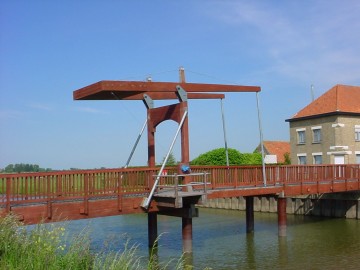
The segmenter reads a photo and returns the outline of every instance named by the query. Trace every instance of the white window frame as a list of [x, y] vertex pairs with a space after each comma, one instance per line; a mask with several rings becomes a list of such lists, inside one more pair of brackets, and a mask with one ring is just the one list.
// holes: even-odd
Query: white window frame
[[[313, 164], [323, 164], [323, 156], [322, 152], [317, 152], [319, 153], [312, 153], [313, 159]], [[320, 161], [322, 162], [318, 163], [316, 162], [316, 158], [319, 157], [320, 157], [321, 160]]]
[[355, 151], [355, 162], [356, 164], [360, 164], [360, 151]]
[[[298, 160], [298, 165], [306, 165], [307, 163], [307, 154], [305, 153], [299, 153], [301, 154], [297, 154]], [[304, 157], [304, 161], [306, 162], [303, 163], [301, 162]]]
[[313, 143], [321, 143], [322, 139], [322, 135], [321, 131], [322, 127], [320, 126], [314, 126], [316, 127], [311, 127], [313, 140]]
[[360, 125], [355, 125], [354, 136], [355, 134], [355, 141], [360, 141]]
[[[306, 128], [299, 128], [301, 129], [296, 129], [297, 137], [297, 144], [305, 144], [306, 142]], [[304, 135], [299, 135], [302, 134]]]

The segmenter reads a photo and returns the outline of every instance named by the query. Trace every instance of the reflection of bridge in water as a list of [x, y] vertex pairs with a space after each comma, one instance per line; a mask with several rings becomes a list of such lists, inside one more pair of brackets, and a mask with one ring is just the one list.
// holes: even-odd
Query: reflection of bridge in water
[[181, 217], [183, 222], [183, 238], [185, 251], [191, 250], [192, 228], [192, 218], [198, 216], [198, 210], [194, 207], [208, 199], [244, 196], [246, 200], [247, 232], [253, 231], [254, 224], [253, 207], [253, 196], [264, 195], [272, 195], [277, 196], [277, 201], [279, 221], [279, 235], [286, 235], [286, 196], [318, 194], [352, 191], [360, 190], [360, 165], [315, 165], [313, 166], [276, 166], [266, 167], [266, 186], [264, 186], [262, 167], [235, 167], [193, 166], [191, 174], [186, 175], [187, 183], [182, 183], [185, 177], [177, 174], [178, 168], [167, 168], [167, 175], [162, 175], [147, 209], [142, 207], [144, 199], [149, 196], [159, 168], [137, 168], [55, 172], [43, 173], [2, 174], [0, 178], [1, 200], [1, 208], [2, 214], [11, 212], [19, 216], [19, 219], [28, 224], [66, 220], [82, 219], [136, 213], [148, 213], [149, 244], [152, 244], [157, 235], [157, 214], [162, 214]]

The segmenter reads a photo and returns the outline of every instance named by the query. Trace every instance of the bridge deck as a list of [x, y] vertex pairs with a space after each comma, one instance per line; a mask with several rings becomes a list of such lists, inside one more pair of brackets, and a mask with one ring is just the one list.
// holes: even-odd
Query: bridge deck
[[[37, 223], [41, 220], [48, 222], [67, 219], [78, 219], [137, 213], [144, 213], [144, 209], [140, 207], [144, 197], [148, 196], [153, 183], [153, 175], [156, 175], [158, 168], [133, 168], [129, 169], [117, 169], [78, 171], [68, 171], [40, 173], [0, 174], [0, 213], [3, 215], [11, 211], [19, 215], [22, 220], [27, 223]], [[360, 165], [315, 165], [313, 166], [272, 166], [266, 167], [266, 186], [265, 186], [261, 167], [193, 167], [191, 171], [200, 173], [209, 172], [205, 189], [195, 186], [191, 193], [179, 190], [175, 196], [175, 191], [161, 190], [154, 197], [148, 210], [149, 212], [156, 211], [165, 204], [171, 202], [166, 207], [182, 207], [189, 200], [193, 202], [206, 195], [207, 199], [240, 196], [275, 195], [280, 194], [286, 196], [305, 195], [351, 191], [360, 191]], [[160, 184], [169, 185], [167, 177], [160, 179]], [[177, 168], [166, 168], [169, 174], [176, 173]], [[177, 195], [177, 201], [162, 201], [158, 198], [169, 198], [176, 199]], [[191, 181], [198, 183], [202, 180], [195, 175]]]

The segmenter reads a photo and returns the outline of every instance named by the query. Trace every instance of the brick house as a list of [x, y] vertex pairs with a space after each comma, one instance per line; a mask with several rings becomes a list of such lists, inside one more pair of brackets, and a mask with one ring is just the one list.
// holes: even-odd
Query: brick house
[[349, 164], [360, 163], [360, 86], [336, 85], [297, 113], [291, 118], [286, 120], [290, 126], [290, 134], [291, 156], [292, 164]]
[[[265, 164], [270, 164], [285, 163], [285, 156], [286, 154], [290, 154], [290, 143], [286, 141], [263, 141], [265, 160]], [[261, 154], [261, 145], [259, 145], [255, 150], [254, 152], [260, 152]]]

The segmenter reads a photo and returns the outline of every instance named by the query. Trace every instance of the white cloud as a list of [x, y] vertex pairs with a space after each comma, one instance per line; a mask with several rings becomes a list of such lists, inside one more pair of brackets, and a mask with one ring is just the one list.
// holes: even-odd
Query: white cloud
[[359, 55], [360, 49], [360, 1], [312, 1], [286, 2], [279, 4], [279, 2], [242, 1], [219, 7], [211, 14], [223, 22], [240, 28], [240, 34], [251, 29], [252, 38], [257, 38], [257, 50], [261, 50], [268, 67], [271, 67], [272, 72], [281, 75], [304, 81], [315, 80], [324, 80], [336, 82], [360, 83], [360, 59]]
[[75, 107], [74, 110], [81, 112], [87, 113], [98, 114], [107, 114], [108, 112], [97, 109], [90, 107]]
[[40, 110], [45, 111], [49, 111], [53, 110], [53, 107], [47, 104], [37, 103], [31, 103], [29, 106], [29, 107]]
[[23, 112], [15, 110], [3, 110], [1, 111], [0, 112], [0, 120], [6, 120], [17, 119], [23, 116], [24, 114]]

